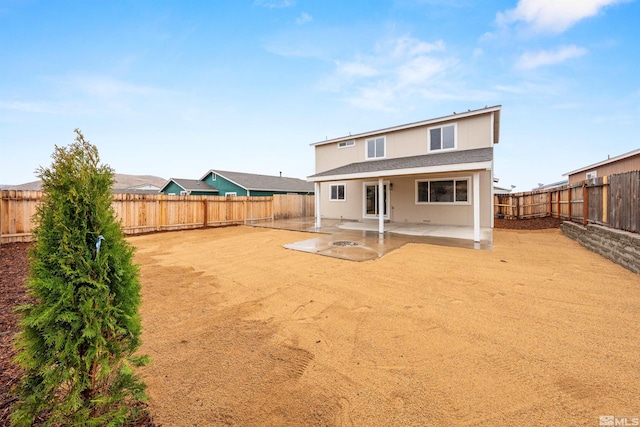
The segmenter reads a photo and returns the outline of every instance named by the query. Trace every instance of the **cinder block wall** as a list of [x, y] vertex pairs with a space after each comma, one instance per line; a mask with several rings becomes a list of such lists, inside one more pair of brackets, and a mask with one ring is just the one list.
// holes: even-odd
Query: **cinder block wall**
[[561, 228], [565, 235], [591, 250], [617, 263], [631, 271], [636, 273], [640, 273], [640, 234], [631, 233], [625, 231], [612, 229], [597, 225], [587, 225], [586, 227], [570, 222], [566, 221], [562, 223]]

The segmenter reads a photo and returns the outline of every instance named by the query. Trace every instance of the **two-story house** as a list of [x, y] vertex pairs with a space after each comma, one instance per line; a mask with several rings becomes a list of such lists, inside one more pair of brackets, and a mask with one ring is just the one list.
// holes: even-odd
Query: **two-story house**
[[377, 221], [378, 231], [383, 234], [386, 221], [408, 223], [473, 227], [473, 240], [480, 242], [480, 227], [493, 227], [493, 145], [499, 142], [500, 105], [418, 122], [312, 143], [315, 150], [316, 173], [306, 179], [315, 183], [316, 227], [320, 227], [322, 218], [364, 221], [371, 220]]

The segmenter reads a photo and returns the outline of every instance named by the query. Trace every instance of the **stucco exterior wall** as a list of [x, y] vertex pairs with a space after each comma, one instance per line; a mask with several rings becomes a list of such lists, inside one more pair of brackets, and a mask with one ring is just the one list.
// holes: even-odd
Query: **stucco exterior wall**
[[[434, 174], [416, 176], [394, 177], [384, 180], [393, 185], [389, 192], [390, 208], [390, 221], [395, 222], [420, 223], [436, 225], [450, 225], [473, 226], [473, 172], [456, 172], [458, 173]], [[332, 183], [321, 183], [321, 217], [326, 218], [361, 221], [365, 220], [364, 213], [364, 182], [377, 182], [373, 180], [355, 180]], [[416, 181], [420, 179], [439, 179], [443, 178], [469, 178], [469, 203], [464, 205], [438, 204], [416, 204]], [[480, 171], [480, 226], [485, 227], [491, 227], [492, 211], [491, 207], [492, 193], [492, 179], [490, 171]], [[346, 201], [330, 201], [330, 184], [346, 184]]]
[[456, 123], [457, 141], [457, 150], [464, 150], [487, 147], [491, 147], [493, 143], [492, 125], [493, 121], [493, 114], [489, 113], [482, 115], [464, 118], [459, 120], [450, 120], [414, 128], [368, 136], [363, 138], [355, 138], [355, 146], [342, 148], [338, 148], [338, 142], [315, 146], [316, 173], [332, 169], [349, 164], [366, 161], [366, 140], [378, 136], [385, 136], [386, 142], [385, 158], [398, 158], [428, 154], [428, 128], [435, 126]]

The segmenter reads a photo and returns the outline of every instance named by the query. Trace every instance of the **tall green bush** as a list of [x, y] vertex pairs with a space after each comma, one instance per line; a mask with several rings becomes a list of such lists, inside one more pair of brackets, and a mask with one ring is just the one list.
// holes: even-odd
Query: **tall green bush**
[[133, 264], [133, 249], [126, 241], [111, 205], [114, 176], [112, 169], [100, 162], [97, 148], [85, 140], [80, 130], [76, 129], [76, 140], [67, 147], [55, 147], [51, 167], [37, 169], [43, 188], [43, 198], [35, 216], [37, 224], [34, 235], [37, 240], [30, 253], [31, 268], [27, 286], [34, 302], [21, 307], [21, 330], [16, 339], [19, 352], [16, 360], [26, 371], [15, 392], [18, 398], [11, 419], [14, 426], [29, 426], [37, 419], [46, 419], [45, 425], [112, 426], [123, 425], [138, 416], [138, 402], [145, 399], [144, 385], [131, 368], [147, 363], [146, 357], [133, 357], [140, 344], [141, 325], [138, 310], [140, 303], [140, 285], [137, 266]]

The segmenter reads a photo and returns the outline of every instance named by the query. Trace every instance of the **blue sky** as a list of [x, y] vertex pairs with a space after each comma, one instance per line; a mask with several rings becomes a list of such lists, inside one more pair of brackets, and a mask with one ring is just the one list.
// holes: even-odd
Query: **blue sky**
[[504, 188], [515, 184], [517, 192], [562, 179], [564, 173], [640, 147], [640, 44], [636, 35], [640, 16], [640, 2], [617, 0], [525, 0], [476, 2], [471, 0], [326, 1], [284, 0], [227, 1], [43, 1], [0, 0], [0, 184], [17, 184], [35, 180], [36, 167], [50, 165], [54, 145], [64, 146], [73, 141], [76, 127], [99, 149], [102, 161], [122, 173], [198, 179], [210, 168], [303, 178], [314, 173], [313, 142], [499, 104], [503, 105], [500, 142], [495, 149], [495, 174]]

